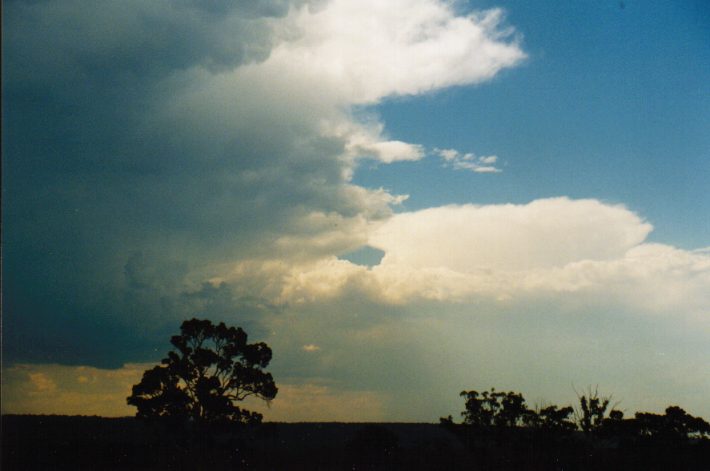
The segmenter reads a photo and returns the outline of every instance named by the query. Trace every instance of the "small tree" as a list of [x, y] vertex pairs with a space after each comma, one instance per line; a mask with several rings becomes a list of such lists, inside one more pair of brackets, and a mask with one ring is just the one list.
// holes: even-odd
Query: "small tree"
[[277, 395], [277, 388], [270, 373], [263, 371], [272, 358], [272, 350], [264, 343], [247, 344], [247, 335], [241, 328], [227, 327], [223, 322], [215, 326], [208, 320], [191, 319], [182, 323], [180, 335], [172, 336], [171, 342], [175, 349], [155, 367], [144, 372], [141, 382], [133, 386], [132, 393], [127, 399], [127, 403], [137, 407], [137, 418], [171, 418], [189, 420], [199, 423], [211, 423], [225, 421], [244, 423], [259, 423], [262, 418], [261, 414], [239, 408], [235, 403], [253, 395], [269, 402]]
[[[586, 395], [578, 395], [580, 405], [580, 409], [575, 412], [576, 417], [579, 427], [585, 434], [589, 434], [600, 429], [605, 419], [606, 413], [609, 408], [612, 396], [600, 397], [596, 386], [593, 390], [590, 386]], [[611, 411], [615, 411], [613, 410], [618, 403], [612, 406]]]

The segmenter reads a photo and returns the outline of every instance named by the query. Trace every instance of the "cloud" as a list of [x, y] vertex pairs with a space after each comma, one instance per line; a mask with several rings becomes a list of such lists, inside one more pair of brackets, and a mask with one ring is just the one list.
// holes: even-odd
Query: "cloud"
[[[131, 393], [132, 386], [138, 383], [144, 371], [154, 365], [147, 364], [129, 364], [117, 369], [103, 369], [85, 366], [69, 366], [53, 364], [17, 364], [3, 371], [2, 414], [40, 414], [97, 415], [109, 417], [135, 416], [135, 408], [126, 404], [126, 399]], [[345, 390], [334, 385], [321, 382], [293, 384], [278, 382], [279, 391], [276, 399], [267, 404], [259, 400], [247, 400], [243, 407], [261, 412], [267, 421], [360, 421], [381, 421], [386, 417], [384, 396], [376, 391], [365, 391]]]
[[643, 241], [653, 227], [632, 212], [620, 206], [607, 205], [596, 200], [572, 200], [565, 198], [540, 199], [524, 205], [509, 204], [481, 206], [469, 205], [437, 207], [410, 213], [401, 213], [392, 217], [370, 237], [369, 244], [386, 252], [381, 264], [429, 268], [443, 267], [464, 273], [490, 269], [519, 270], [557, 266], [580, 260], [609, 259], [621, 255], [630, 248]]
[[498, 159], [496, 155], [484, 156], [477, 156], [472, 153], [467, 153], [463, 154], [456, 150], [452, 149], [435, 149], [434, 152], [440, 156], [444, 160], [446, 165], [456, 170], [467, 170], [479, 173], [501, 173], [500, 169], [494, 166]]
[[[599, 384], [602, 391], [613, 393], [627, 410], [662, 411], [670, 402], [680, 404], [692, 413], [707, 416], [707, 365], [710, 301], [710, 259], [706, 250], [689, 251], [645, 241], [652, 226], [627, 208], [598, 201], [553, 198], [520, 205], [450, 206], [397, 215], [373, 230], [370, 243], [377, 239], [385, 255], [380, 264], [370, 268], [331, 257], [316, 260], [250, 260], [226, 265], [222, 278], [184, 295], [186, 300], [199, 301], [210, 316], [236, 305], [248, 293], [253, 304], [263, 306], [256, 314], [263, 339], [274, 349], [273, 372], [281, 391], [270, 407], [255, 404], [269, 420], [428, 420], [461, 411], [457, 390], [494, 387], [521, 390], [531, 403], [544, 400], [566, 405], [576, 400], [571, 385]], [[8, 389], [25, 410], [43, 410], [43, 384], [56, 384], [55, 396], [72, 405], [84, 400], [94, 411], [103, 411], [118, 395], [72, 391], [66, 377], [87, 388], [108, 373], [68, 368], [61, 376], [52, 369], [27, 365], [7, 377], [16, 385]], [[141, 290], [155, 285], [137, 257], [128, 273]], [[488, 256], [492, 249], [521, 251], [494, 264]], [[515, 231], [501, 231], [498, 218], [507, 217]], [[420, 249], [415, 250], [419, 230], [428, 231]], [[550, 244], [561, 246], [562, 254], [547, 251]], [[456, 236], [469, 243], [455, 243]]]
[[303, 71], [306, 80], [320, 83], [326, 88], [318, 91], [332, 93], [335, 98], [353, 104], [373, 103], [389, 95], [413, 95], [455, 85], [478, 83], [489, 79], [502, 69], [517, 64], [526, 57], [515, 39], [509, 40], [514, 33], [512, 29], [500, 28], [504, 14], [498, 9], [458, 16], [450, 4], [431, 0], [397, 0], [385, 3], [374, 0], [357, 1], [334, 0], [321, 9], [303, 8], [294, 17], [294, 24], [286, 25], [302, 34], [295, 40], [282, 43], [274, 49], [266, 65], [287, 74], [300, 75], [297, 71]]
[[386, 163], [391, 163], [399, 161], [413, 161], [420, 160], [425, 155], [422, 146], [407, 143], [400, 141], [362, 142], [358, 142], [352, 138], [349, 144], [349, 149], [356, 155], [366, 155], [370, 154], [376, 160]]
[[29, 373], [28, 376], [29, 382], [31, 383], [33, 390], [30, 394], [52, 393], [56, 391], [57, 387], [56, 383], [44, 374], [45, 373], [37, 372], [35, 373]]
[[[518, 205], [453, 205], [395, 215], [373, 230], [367, 243], [385, 252], [381, 262], [369, 268], [332, 257], [293, 264], [253, 261], [236, 269], [224, 279], [239, 286], [243, 277], [257, 278], [264, 297], [289, 308], [269, 321], [275, 352], [283, 352], [274, 365], [288, 383], [326, 378], [336, 379], [341, 390], [380, 390], [390, 418], [407, 417], [428, 420], [439, 415], [456, 414], [462, 407], [455, 393], [461, 389], [494, 387], [523, 391], [530, 402], [551, 401], [562, 405], [575, 402], [573, 385], [599, 384], [602, 390], [614, 394], [627, 410], [661, 411], [670, 403], [681, 404], [698, 415], [710, 414], [702, 392], [708, 389], [707, 362], [710, 328], [710, 259], [706, 250], [690, 251], [646, 241], [652, 225], [624, 206], [589, 200], [551, 198]], [[296, 352], [310, 342], [324, 347], [311, 362], [300, 361]]]
[[[388, 97], [426, 93], [454, 85], [480, 83], [525, 59], [514, 30], [505, 27], [500, 10], [461, 14], [448, 3], [435, 0], [400, 0], [396, 2], [295, 1], [223, 2], [85, 2], [70, 0], [63, 2], [9, 2], [5, 5], [3, 110], [6, 116], [3, 133], [8, 203], [4, 207], [4, 313], [6, 354], [17, 361], [67, 362], [117, 365], [147, 354], [157, 338], [186, 315], [179, 301], [184, 293], [200, 292], [205, 281], [221, 277], [226, 265], [278, 257], [291, 261], [314, 261], [353, 250], [365, 243], [370, 232], [394, 213], [392, 208], [407, 197], [352, 184], [352, 173], [362, 158], [388, 162], [421, 159], [423, 147], [391, 138], [377, 117], [363, 115], [360, 105], [374, 105]], [[243, 300], [251, 296], [244, 287], [228, 286]]]
[[17, 364], [3, 369], [2, 388], [2, 413], [27, 414], [99, 415], [112, 417], [134, 415], [136, 410], [126, 404], [126, 398], [131, 392], [131, 387], [139, 381], [143, 372], [149, 365], [141, 364], [129, 364], [117, 369], [102, 369], [86, 366], [70, 366], [54, 364]]
[[[375, 158], [384, 162], [419, 159], [424, 154], [420, 146], [384, 137], [382, 123], [358, 121], [349, 108], [363, 101], [376, 101], [391, 95], [425, 92], [457, 83], [474, 83], [492, 77], [498, 69], [514, 65], [524, 53], [499, 30], [500, 11], [459, 17], [448, 5], [431, 0], [412, 0], [395, 5], [335, 1], [314, 7], [303, 2], [262, 2], [210, 8], [185, 2], [83, 6], [79, 1], [56, 4], [12, 2], [7, 14], [14, 19], [7, 34], [8, 110], [16, 115], [43, 116], [44, 128], [28, 128], [33, 119], [13, 122], [7, 133], [11, 148], [30, 157], [10, 167], [14, 179], [40, 178], [59, 200], [18, 194], [23, 209], [72, 216], [67, 227], [81, 245], [108, 244], [121, 251], [118, 239], [165, 247], [156, 233], [168, 228], [175, 247], [208, 239], [200, 249], [215, 247], [221, 259], [234, 238], [251, 253], [264, 245], [264, 232], [283, 234], [306, 213], [314, 211], [387, 216], [390, 199], [373, 197], [360, 187], [356, 196], [348, 180], [357, 157]], [[41, 89], [57, 109], [32, 103], [29, 88]], [[402, 61], [389, 70], [380, 66], [394, 54], [402, 54]], [[354, 33], [378, 43], [376, 50], [363, 41], [352, 41]], [[451, 56], [432, 53], [441, 50], [441, 40], [451, 45]], [[337, 64], [338, 72], [322, 73], [317, 69]], [[121, 216], [114, 223], [105, 217], [107, 209]], [[34, 83], [52, 77], [55, 83]], [[350, 87], [363, 93], [342, 93]], [[68, 31], [61, 26], [68, 23], [76, 26]], [[110, 18], [112, 28], [100, 27]], [[69, 77], [57, 85], [57, 76]], [[338, 25], [346, 17], [348, 28]], [[421, 49], [431, 52], [422, 59]]]
[[[102, 0], [92, 2], [65, 0], [56, 3], [12, 1], [6, 4], [4, 11], [7, 16], [5, 41], [9, 52], [7, 79], [13, 85], [17, 82], [41, 83], [60, 82], [65, 87], [68, 80], [108, 81], [118, 79], [107, 75], [109, 71], [120, 72], [119, 80], [130, 78], [144, 83], [180, 70], [198, 66], [217, 71], [266, 58], [274, 42], [267, 25], [269, 20], [287, 16], [290, 7], [306, 3], [301, 1], [262, 0], [251, 2], [209, 2], [160, 0], [148, 3], [132, 0], [118, 3]], [[73, 92], [69, 87], [62, 92]]]
[[258, 278], [261, 295], [277, 304], [290, 305], [317, 303], [354, 294], [382, 302], [409, 305], [425, 299], [461, 303], [484, 300], [536, 299], [575, 296], [581, 301], [600, 295], [625, 309], [681, 315], [707, 326], [710, 303], [706, 290], [710, 283], [710, 259], [704, 251], [688, 251], [645, 241], [653, 226], [625, 207], [588, 199], [549, 198], [520, 205], [453, 205], [397, 214], [372, 229], [367, 244], [385, 253], [378, 265], [367, 267], [330, 256], [318, 260], [292, 264], [284, 263], [241, 262], [224, 279], [238, 285], [245, 276]]

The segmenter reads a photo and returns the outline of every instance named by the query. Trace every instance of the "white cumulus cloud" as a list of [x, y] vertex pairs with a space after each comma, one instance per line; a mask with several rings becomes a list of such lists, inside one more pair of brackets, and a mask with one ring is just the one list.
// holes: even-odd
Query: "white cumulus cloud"
[[454, 205], [398, 214], [372, 234], [369, 244], [386, 252], [382, 262], [383, 266], [394, 265], [418, 268], [447, 268], [458, 272], [467, 273], [488, 269], [521, 270], [559, 266], [575, 261], [609, 259], [622, 255], [630, 248], [643, 241], [652, 229], [651, 225], [624, 207], [605, 204], [596, 200], [573, 200], [566, 198], [554, 198], [534, 201], [523, 205], [508, 204], [479, 206], [473, 205]]
[[313, 304], [357, 293], [378, 302], [401, 304], [415, 303], [424, 299], [456, 303], [484, 300], [502, 301], [509, 300], [574, 297], [576, 305], [592, 299], [603, 299], [620, 308], [637, 312], [679, 313], [707, 324], [710, 307], [710, 257], [704, 251], [688, 251], [645, 241], [653, 226], [628, 208], [591, 199], [549, 198], [518, 205], [453, 205], [394, 215], [379, 225], [371, 227], [367, 244], [385, 252], [379, 265], [369, 268], [330, 256], [291, 264], [254, 261], [238, 265], [226, 279], [238, 281], [244, 276], [261, 280], [262, 294], [277, 303]]
[[502, 171], [494, 165], [499, 161], [497, 155], [483, 156], [478, 156], [473, 153], [462, 153], [454, 149], [435, 149], [434, 152], [445, 161], [445, 165], [457, 170], [467, 170], [479, 173], [499, 173]]
[[510, 29], [502, 28], [503, 12], [497, 9], [463, 15], [457, 14], [450, 3], [433, 0], [395, 0], [384, 2], [376, 0], [333, 0], [321, 8], [302, 8], [293, 15], [293, 23], [286, 23], [284, 34], [298, 38], [284, 42], [273, 50], [268, 62], [275, 70], [293, 77], [305, 76], [304, 79], [321, 85], [320, 93], [331, 93], [343, 102], [356, 104], [373, 103], [388, 95], [411, 95], [451, 86], [482, 82], [491, 78], [500, 70], [517, 64], [526, 57]]

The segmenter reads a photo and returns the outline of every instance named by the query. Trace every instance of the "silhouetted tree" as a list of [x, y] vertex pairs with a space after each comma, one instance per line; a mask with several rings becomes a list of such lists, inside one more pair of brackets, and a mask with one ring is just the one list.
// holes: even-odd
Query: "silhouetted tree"
[[589, 386], [587, 394], [578, 395], [580, 405], [580, 409], [575, 413], [579, 428], [586, 434], [597, 431], [601, 428], [611, 401], [611, 396], [599, 397], [598, 388], [593, 389]]
[[[710, 470], [710, 423], [699, 417], [694, 417], [677, 406], [668, 407], [664, 415], [648, 413], [636, 413], [635, 418], [625, 419], [623, 412], [611, 405], [611, 396], [601, 397], [597, 388], [590, 388], [583, 394], [578, 394], [579, 404], [578, 409], [553, 405], [528, 409], [521, 394], [512, 392], [498, 392], [493, 388], [489, 391], [464, 391], [460, 393], [465, 400], [465, 410], [461, 413], [464, 423], [455, 423], [451, 416], [440, 418], [440, 426], [457, 436], [470, 451], [473, 469], [606, 469], [614, 470], [645, 469]], [[584, 436], [574, 432], [579, 429], [584, 432]]]
[[465, 424], [480, 427], [506, 427], [510, 428], [522, 425], [528, 421], [527, 417], [532, 413], [527, 407], [522, 394], [511, 392], [496, 392], [493, 387], [490, 392], [486, 391], [480, 393], [476, 391], [462, 391], [460, 395], [465, 398], [465, 409], [462, 413]]
[[526, 425], [533, 428], [555, 433], [559, 433], [570, 432], [576, 430], [576, 424], [569, 418], [573, 414], [573, 410], [572, 406], [560, 407], [553, 405], [539, 408], [535, 413], [528, 414], [526, 418]]
[[635, 424], [641, 438], [656, 440], [668, 443], [684, 443], [691, 439], [706, 439], [710, 438], [710, 424], [700, 417], [694, 417], [678, 406], [671, 406], [665, 409], [665, 415], [649, 413], [636, 413], [635, 418]]
[[624, 419], [624, 413], [619, 410], [611, 410], [606, 418], [603, 418], [601, 426], [598, 430], [599, 437], [601, 438], [614, 440], [621, 444], [627, 444], [635, 440], [639, 434], [635, 419]]
[[132, 393], [127, 399], [128, 404], [137, 407], [137, 418], [168, 418], [188, 420], [203, 424], [225, 421], [244, 423], [259, 423], [262, 418], [261, 414], [241, 409], [235, 403], [252, 396], [268, 401], [276, 397], [277, 389], [271, 374], [263, 371], [272, 358], [272, 350], [264, 343], [247, 344], [247, 334], [240, 328], [228, 327], [223, 323], [214, 326], [209, 320], [192, 319], [182, 323], [180, 335], [172, 336], [171, 342], [175, 349], [155, 367], [145, 371], [141, 382], [133, 386]]

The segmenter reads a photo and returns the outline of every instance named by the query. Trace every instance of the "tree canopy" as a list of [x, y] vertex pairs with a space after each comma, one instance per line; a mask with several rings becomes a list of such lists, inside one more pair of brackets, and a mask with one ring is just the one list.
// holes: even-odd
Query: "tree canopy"
[[[516, 430], [521, 431], [536, 431], [563, 437], [574, 431], [578, 430], [590, 439], [625, 439], [638, 442], [658, 441], [664, 443], [689, 443], [694, 440], [710, 440], [710, 424], [700, 417], [694, 417], [678, 406], [671, 406], [665, 409], [665, 415], [637, 411], [634, 418], [625, 419], [623, 412], [611, 406], [611, 396], [600, 396], [597, 390], [590, 387], [587, 394], [578, 395], [579, 408], [576, 412], [571, 406], [560, 407], [553, 405], [529, 409], [521, 393], [498, 391], [493, 388], [489, 391], [478, 392], [474, 390], [460, 392], [465, 402], [465, 410], [461, 412], [463, 419], [461, 426], [477, 432], [479, 436]], [[450, 417], [440, 419], [441, 424], [450, 428], [457, 426]]]
[[210, 320], [193, 319], [182, 322], [180, 335], [173, 336], [170, 341], [174, 348], [156, 367], [145, 371], [140, 382], [133, 386], [132, 393], [127, 399], [128, 404], [137, 407], [137, 418], [169, 418], [191, 420], [202, 423], [225, 421], [245, 423], [259, 423], [262, 418], [261, 414], [242, 409], [235, 404], [251, 396], [268, 401], [273, 400], [278, 391], [271, 374], [264, 371], [272, 357], [272, 350], [264, 343], [247, 344], [247, 334], [239, 327], [228, 327], [223, 323], [214, 326]]

